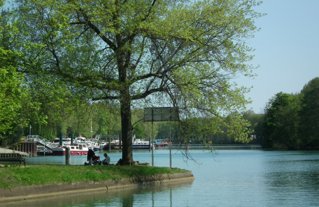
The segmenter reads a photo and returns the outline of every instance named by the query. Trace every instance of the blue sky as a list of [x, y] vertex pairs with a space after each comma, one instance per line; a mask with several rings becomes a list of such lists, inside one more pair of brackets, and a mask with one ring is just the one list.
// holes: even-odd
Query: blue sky
[[319, 0], [264, 0], [262, 5], [255, 8], [256, 12], [267, 13], [267, 15], [256, 20], [256, 24], [261, 30], [255, 34], [255, 38], [251, 39], [247, 41], [248, 45], [255, 48], [255, 57], [251, 64], [261, 66], [254, 71], [258, 76], [253, 79], [245, 77], [241, 77], [234, 79], [237, 83], [248, 87], [253, 86], [250, 93], [245, 96], [254, 102], [247, 107], [253, 109], [255, 113], [262, 113], [265, 106], [269, 99], [279, 92], [290, 93], [299, 93], [305, 85], [312, 79], [319, 76]]

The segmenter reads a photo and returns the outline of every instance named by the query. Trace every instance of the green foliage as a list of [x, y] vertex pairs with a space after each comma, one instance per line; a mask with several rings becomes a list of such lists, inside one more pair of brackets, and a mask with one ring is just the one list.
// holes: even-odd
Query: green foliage
[[121, 129], [120, 122], [121, 124], [120, 117], [120, 110], [117, 104], [111, 103], [104, 101], [100, 102], [98, 102], [93, 104], [95, 108], [94, 111], [93, 116], [93, 120], [95, 117], [95, 122], [94, 121], [92, 122], [96, 124], [95, 125], [95, 129], [96, 133], [101, 135], [116, 134], [120, 134]]
[[[81, 1], [32, 0], [30, 1], [17, 1], [14, 10], [20, 31], [14, 35], [16, 41], [9, 44], [12, 48], [21, 50], [27, 57], [17, 70], [25, 72], [28, 81], [32, 82], [38, 79], [50, 87], [62, 81], [72, 93], [87, 100], [118, 100], [121, 117], [121, 132], [123, 136], [123, 161], [128, 164], [132, 162], [131, 139], [133, 129], [131, 111], [133, 106], [172, 106], [180, 107], [182, 126], [182, 130], [186, 136], [189, 125], [193, 124], [194, 133], [207, 133], [210, 127], [217, 132], [223, 132], [223, 127], [228, 128], [229, 135], [242, 142], [247, 142], [249, 123], [240, 115], [248, 102], [243, 95], [248, 89], [232, 84], [230, 79], [240, 73], [252, 77], [252, 66], [246, 63], [252, 59], [251, 50], [245, 43], [246, 39], [252, 37], [257, 29], [254, 24], [254, 20], [262, 15], [252, 9], [261, 3], [254, 0], [169, 1], [163, 0], [155, 1], [131, 0], [123, 2], [111, 1]], [[68, 90], [58, 87], [57, 94], [61, 99], [50, 101], [53, 96], [49, 95], [47, 103], [42, 99], [43, 108], [49, 107], [58, 114], [59, 120], [64, 109]], [[99, 124], [99, 132], [107, 131], [105, 115], [101, 115], [93, 121]], [[144, 136], [148, 136], [150, 127], [144, 127]], [[197, 118], [205, 119], [204, 123], [193, 121]], [[62, 130], [67, 130], [66, 125], [60, 125]], [[50, 122], [50, 114], [45, 114]], [[60, 121], [54, 118], [52, 122]], [[54, 80], [48, 83], [48, 79]]]
[[317, 129], [319, 125], [319, 120], [318, 116], [319, 110], [319, 102], [317, 101], [319, 98], [319, 77], [313, 79], [307, 84], [304, 86], [300, 94], [292, 94], [278, 93], [274, 98], [270, 100], [266, 107], [262, 127], [263, 141], [262, 146], [268, 148], [293, 149], [319, 149], [319, 133]]
[[177, 122], [162, 122], [158, 124], [158, 132], [156, 136], [156, 139], [164, 139], [169, 140], [170, 136], [172, 140], [172, 141], [177, 143], [180, 141], [179, 138], [181, 136], [180, 133], [180, 124]]
[[305, 85], [301, 92], [302, 98], [300, 114], [300, 132], [301, 146], [304, 148], [319, 148], [319, 133], [318, 131], [319, 125], [319, 78], [318, 76], [310, 81], [307, 85]]
[[135, 127], [135, 130], [134, 131], [137, 138], [144, 138], [144, 132], [142, 126], [139, 124], [138, 123]]
[[252, 111], [248, 111], [243, 114], [243, 118], [248, 121], [249, 121], [251, 125], [250, 125], [249, 129], [252, 133], [250, 134], [255, 136], [255, 139], [251, 140], [250, 144], [251, 143], [257, 144], [261, 144], [262, 134], [262, 123], [263, 125], [264, 114], [256, 114]]
[[22, 107], [22, 99], [27, 95], [20, 86], [21, 82], [19, 79], [19, 73], [16, 72], [14, 67], [11, 65], [2, 64], [6, 62], [5, 58], [9, 56], [13, 52], [7, 51], [0, 47], [0, 114], [1, 112], [0, 119], [0, 134], [5, 132], [11, 129], [14, 124], [18, 123], [19, 112]]
[[277, 146], [277, 147], [291, 149], [299, 149], [298, 140], [299, 115], [300, 105], [299, 95], [291, 95], [280, 92], [281, 93], [276, 94], [275, 98], [269, 102], [266, 108], [266, 113], [264, 118], [263, 127], [263, 141], [262, 146], [269, 148]]
[[[25, 83], [23, 74], [18, 72], [16, 69], [18, 67], [19, 63], [24, 57], [23, 53], [11, 49], [9, 43], [15, 40], [13, 36], [19, 32], [16, 26], [15, 22], [10, 22], [8, 17], [12, 14], [4, 10], [0, 7], [0, 70], [0, 139], [2, 139], [2, 143], [10, 143], [9, 137], [18, 138], [13, 135], [19, 130], [15, 128], [25, 126], [28, 121], [28, 117], [25, 117], [23, 112], [27, 108], [32, 108], [33, 114], [35, 114], [38, 108], [37, 104], [30, 101], [30, 92], [26, 83]], [[3, 2], [1, 0], [0, 5], [1, 6]]]

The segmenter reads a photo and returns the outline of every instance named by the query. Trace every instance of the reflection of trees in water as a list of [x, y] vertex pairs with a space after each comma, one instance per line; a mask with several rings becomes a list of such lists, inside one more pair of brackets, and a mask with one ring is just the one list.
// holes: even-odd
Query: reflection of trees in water
[[134, 194], [132, 193], [128, 194], [124, 194], [126, 195], [122, 196], [122, 207], [133, 207], [134, 199]]
[[167, 206], [173, 207], [173, 186], [152, 186], [154, 187], [143, 188], [133, 191], [129, 194], [121, 196], [123, 204], [121, 205], [124, 207], [138, 206], [141, 204], [145, 205], [146, 204], [151, 203], [151, 204], [147, 206], [153, 206], [151, 207], [157, 206], [156, 203], [161, 202], [161, 205], [163, 205], [163, 202], [167, 202]]
[[152, 186], [140, 188], [124, 189], [112, 190], [108, 191], [104, 190], [92, 191], [88, 191], [87, 193], [75, 194], [67, 194], [37, 199], [33, 199], [15, 202], [7, 203], [1, 203], [1, 207], [35, 207], [33, 206], [42, 207], [50, 207], [79, 206], [84, 207], [107, 206], [111, 207], [114, 206], [130, 207], [137, 206], [158, 206], [158, 204], [173, 207], [173, 191], [183, 186], [189, 184], [184, 184], [180, 185], [176, 184], [177, 185]]
[[269, 182], [270, 186], [280, 189], [285, 186], [287, 187], [287, 191], [296, 192], [307, 192], [309, 193], [318, 191], [319, 181], [319, 172], [317, 168], [319, 160], [301, 160], [299, 161], [290, 161], [284, 164], [281, 162], [277, 163], [277, 167], [272, 169], [276, 169], [279, 171], [266, 174], [266, 177]]

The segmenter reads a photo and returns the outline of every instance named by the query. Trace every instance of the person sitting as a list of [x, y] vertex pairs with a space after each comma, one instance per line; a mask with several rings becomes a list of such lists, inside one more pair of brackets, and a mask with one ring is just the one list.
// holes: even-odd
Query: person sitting
[[100, 156], [98, 156], [94, 155], [92, 159], [93, 160], [93, 164], [96, 165], [101, 165]]
[[120, 158], [116, 165], [123, 165], [123, 160]]
[[110, 158], [106, 153], [104, 154], [105, 158], [103, 161], [103, 165], [109, 165], [110, 163]]

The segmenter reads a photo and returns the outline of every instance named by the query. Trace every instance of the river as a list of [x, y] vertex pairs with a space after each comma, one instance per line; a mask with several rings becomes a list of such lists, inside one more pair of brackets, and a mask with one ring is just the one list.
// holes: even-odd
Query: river
[[[126, 207], [133, 206], [164, 206], [193, 206], [197, 207], [204, 206], [288, 206], [319, 206], [319, 152], [313, 151], [264, 151], [259, 148], [253, 149], [243, 149], [239, 148], [229, 149], [218, 149], [214, 151], [189, 150], [189, 156], [197, 162], [186, 160], [180, 151], [172, 149], [172, 166], [189, 170], [193, 172], [195, 179], [193, 183], [138, 189], [123, 190], [110, 192], [103, 191], [89, 194], [61, 196], [55, 196], [51, 198], [13, 202], [4, 204], [4, 206], [42, 206], [46, 207], [69, 206], [85, 207], [120, 206]], [[27, 164], [64, 164], [65, 157], [44, 156], [27, 158]], [[154, 150], [154, 165], [170, 167], [169, 150]], [[151, 163], [151, 151], [133, 151], [133, 160]], [[82, 164], [86, 161], [86, 156], [71, 156], [71, 165]], [[120, 152], [114, 151], [108, 154], [114, 164], [121, 156]], [[102, 158], [104, 152], [97, 152]]]

